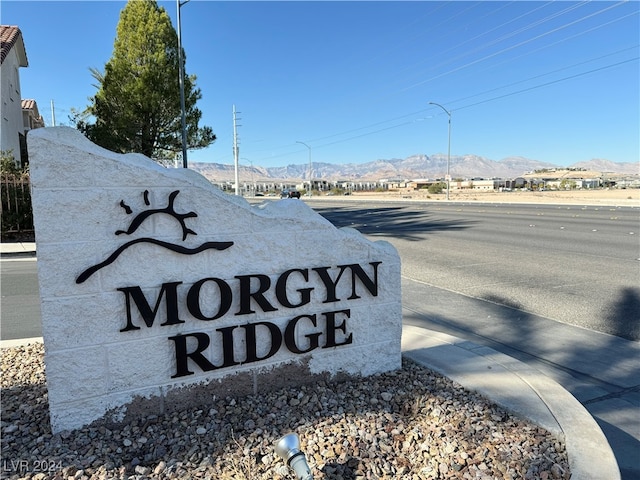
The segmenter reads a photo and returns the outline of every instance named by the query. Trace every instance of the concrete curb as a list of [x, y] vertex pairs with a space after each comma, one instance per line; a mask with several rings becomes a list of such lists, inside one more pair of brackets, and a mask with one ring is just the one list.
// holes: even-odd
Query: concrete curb
[[32, 337], [30, 338], [15, 339], [5, 340], [0, 340], [0, 348], [10, 348], [22, 346], [30, 344], [39, 343], [43, 343], [43, 337]]
[[535, 369], [492, 349], [448, 335], [412, 326], [403, 326], [402, 355], [451, 379], [469, 390], [478, 392], [497, 404], [564, 438], [569, 460], [572, 478], [584, 480], [617, 480], [621, 479], [619, 468], [611, 447], [599, 426], [586, 409], [564, 388]]

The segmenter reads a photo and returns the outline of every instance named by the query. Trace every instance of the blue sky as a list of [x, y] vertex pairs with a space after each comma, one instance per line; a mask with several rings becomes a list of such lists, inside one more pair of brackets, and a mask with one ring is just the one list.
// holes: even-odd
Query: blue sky
[[[452, 113], [451, 155], [476, 154], [496, 161], [514, 155], [562, 165], [599, 158], [619, 162], [640, 161], [640, 23], [638, 2], [444, 2], [422, 1], [394, 2], [218, 1], [192, 0], [181, 8], [183, 46], [187, 54], [186, 73], [197, 75], [203, 97], [198, 105], [203, 113], [202, 123], [211, 126], [219, 139], [209, 148], [189, 152], [189, 160], [233, 164], [233, 104], [238, 112], [241, 163], [269, 167], [308, 162], [308, 149], [296, 141], [310, 145], [313, 162], [353, 163], [447, 152], [447, 114], [429, 102], [439, 103]], [[1, 1], [0, 22], [22, 28], [30, 67], [21, 69], [22, 98], [35, 98], [47, 125], [52, 122], [50, 103], [53, 99], [57, 124], [68, 124], [71, 108], [83, 109], [96, 91], [89, 67], [102, 69], [111, 56], [120, 11], [125, 1]], [[158, 1], [171, 16], [176, 27], [176, 1]]]

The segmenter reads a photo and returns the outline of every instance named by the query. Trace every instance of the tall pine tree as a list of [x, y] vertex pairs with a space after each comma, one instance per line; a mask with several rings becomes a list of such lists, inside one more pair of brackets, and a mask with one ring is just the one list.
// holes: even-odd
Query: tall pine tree
[[[120, 15], [112, 57], [106, 64], [103, 73], [92, 68], [92, 73], [97, 82], [98, 93], [89, 99], [91, 103], [84, 112], [76, 116], [75, 121], [78, 128], [91, 140], [104, 148], [121, 153], [138, 152], [155, 159], [169, 159], [182, 149], [182, 136], [177, 35], [164, 8], [158, 6], [156, 0], [129, 0]], [[195, 88], [196, 77], [185, 75], [185, 97], [187, 144], [189, 149], [203, 148], [214, 142], [216, 138], [210, 126], [198, 127], [202, 114], [195, 104], [202, 96], [199, 89]]]

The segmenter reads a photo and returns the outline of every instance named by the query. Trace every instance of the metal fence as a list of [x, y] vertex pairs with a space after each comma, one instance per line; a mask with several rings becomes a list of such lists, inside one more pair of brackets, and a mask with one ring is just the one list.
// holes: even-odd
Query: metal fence
[[31, 232], [34, 230], [32, 208], [30, 181], [28, 175], [1, 174], [0, 179], [2, 234], [25, 232]]

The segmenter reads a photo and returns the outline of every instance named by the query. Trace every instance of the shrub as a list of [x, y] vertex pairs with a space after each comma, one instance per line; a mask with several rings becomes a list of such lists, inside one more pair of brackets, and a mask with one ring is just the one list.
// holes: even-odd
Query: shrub
[[436, 183], [429, 185], [428, 190], [429, 194], [439, 194], [443, 192], [443, 191], [446, 187], [446, 183], [440, 182], [441, 183]]

